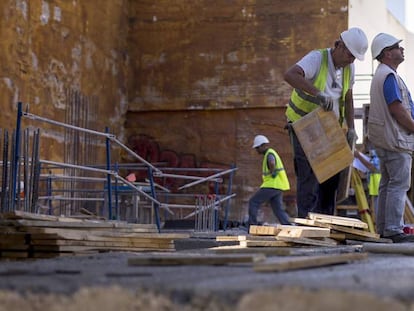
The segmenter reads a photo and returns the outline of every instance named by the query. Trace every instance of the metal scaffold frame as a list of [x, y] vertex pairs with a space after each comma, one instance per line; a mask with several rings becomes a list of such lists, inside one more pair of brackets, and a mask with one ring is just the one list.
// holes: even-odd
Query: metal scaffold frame
[[[191, 180], [177, 189], [180, 190], [187, 189], [205, 182], [214, 182], [215, 190], [214, 201], [209, 203], [217, 213], [221, 204], [226, 203], [224, 210], [224, 230], [227, 226], [227, 221], [230, 205], [230, 199], [236, 195], [231, 193], [233, 174], [238, 169], [233, 166], [229, 169], [224, 170], [216, 169], [194, 169], [199, 172], [213, 171], [215, 173], [206, 177], [166, 173], [162, 171], [180, 170], [176, 168], [165, 168], [161, 169], [141, 157], [111, 134], [108, 128], [101, 132], [56, 121], [23, 111], [21, 101], [17, 108], [16, 128], [13, 133], [11, 148], [9, 153], [9, 142], [8, 131], [4, 132], [3, 147], [1, 208], [2, 212], [13, 211], [19, 208], [29, 212], [39, 213], [39, 200], [47, 200], [50, 214], [52, 201], [76, 200], [81, 201], [104, 201], [108, 206], [108, 219], [119, 219], [119, 210], [118, 201], [119, 189], [126, 189], [136, 197], [142, 197], [151, 204], [155, 222], [159, 231], [161, 230], [159, 209], [163, 209], [167, 214], [174, 215], [172, 209], [177, 208], [183, 209], [189, 208], [195, 210], [184, 217], [186, 219], [194, 217], [196, 221], [204, 210], [198, 208], [200, 194], [181, 194], [185, 196], [193, 196], [195, 204], [174, 204], [162, 202], [157, 198], [157, 194], [162, 193], [172, 197], [180, 194], [171, 194], [168, 189], [156, 183], [154, 178], [175, 178]], [[79, 165], [52, 161], [39, 158], [40, 130], [35, 130], [33, 134], [31, 156], [29, 156], [29, 130], [25, 129], [22, 136], [22, 122], [25, 118], [33, 121], [47, 123], [62, 128], [100, 137], [105, 139], [106, 161], [105, 166], [93, 165]], [[97, 198], [53, 195], [52, 180], [72, 180], [86, 182], [105, 183], [103, 198]], [[113, 145], [125, 151], [140, 163], [129, 164], [129, 167], [133, 167], [138, 170], [146, 170], [147, 176], [145, 180], [145, 185], [134, 183], [119, 175], [119, 170], [123, 166], [111, 163], [111, 149]], [[105, 177], [97, 177], [67, 176], [63, 174], [57, 174], [51, 172], [60, 169], [72, 169], [77, 171], [92, 172]], [[218, 184], [223, 182], [223, 175], [228, 175], [227, 193], [219, 196], [218, 189]], [[46, 181], [46, 195], [39, 196], [39, 181]], [[217, 221], [213, 227], [210, 221], [208, 229], [218, 230]], [[71, 189], [67, 191], [94, 192], [90, 190], [82, 189], [75, 190]], [[48, 175], [40, 172], [45, 169], [49, 169]], [[114, 201], [116, 214], [113, 216], [113, 205]], [[192, 169], [186, 168], [187, 173]], [[7, 160], [10, 152], [10, 161]]]

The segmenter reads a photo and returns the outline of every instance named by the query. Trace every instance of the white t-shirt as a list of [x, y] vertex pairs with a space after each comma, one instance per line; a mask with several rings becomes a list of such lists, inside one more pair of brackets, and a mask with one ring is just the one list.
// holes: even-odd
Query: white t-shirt
[[[333, 110], [337, 117], [339, 117], [339, 99], [342, 94], [342, 82], [343, 68], [335, 69], [332, 58], [331, 54], [331, 50], [329, 47], [328, 52], [328, 72], [327, 83], [324, 91], [327, 95], [332, 97], [334, 100], [334, 105]], [[322, 54], [320, 50], [315, 50], [310, 52], [297, 62], [297, 65], [301, 67], [305, 74], [305, 79], [310, 80], [314, 82], [319, 71], [322, 59]], [[354, 82], [355, 69], [353, 62], [350, 65], [350, 73], [351, 79], [350, 83], [349, 88], [352, 89]]]

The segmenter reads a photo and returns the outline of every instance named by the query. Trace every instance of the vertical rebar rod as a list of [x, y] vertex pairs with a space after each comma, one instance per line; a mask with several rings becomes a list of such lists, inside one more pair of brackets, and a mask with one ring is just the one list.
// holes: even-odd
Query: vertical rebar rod
[[21, 129], [22, 107], [22, 103], [18, 101], [17, 117], [15, 135], [14, 148], [14, 152], [12, 162], [12, 175], [11, 182], [12, 180], [11, 203], [11, 210], [14, 210], [15, 208], [16, 191], [17, 177], [19, 163], [20, 149], [19, 150], [20, 144], [20, 133]]
[[31, 208], [31, 212], [34, 213], [38, 213], [37, 206], [37, 202], [39, 186], [40, 170], [39, 148], [40, 140], [40, 130], [38, 129], [34, 132], [33, 143], [33, 154], [32, 161], [33, 171], [32, 169], [33, 175], [32, 174], [33, 182], [32, 195]]
[[8, 209], [8, 180], [9, 176], [8, 171], [8, 165], [9, 143], [9, 134], [7, 130], [5, 130], [3, 135], [4, 139], [3, 146], [3, 157], [2, 170], [3, 168], [2, 177], [2, 187], [1, 200], [1, 204], [2, 212], [6, 212]]

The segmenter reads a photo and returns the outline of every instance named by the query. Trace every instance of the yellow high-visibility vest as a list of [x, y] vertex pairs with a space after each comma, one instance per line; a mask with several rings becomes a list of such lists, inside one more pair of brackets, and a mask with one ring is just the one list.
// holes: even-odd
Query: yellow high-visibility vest
[[[304, 92], [304, 91], [297, 89], [293, 89], [286, 112], [286, 115], [289, 121], [294, 122], [298, 120], [305, 115], [319, 107], [319, 101], [313, 96]], [[321, 64], [319, 72], [313, 84], [318, 89], [321, 91], [325, 90], [328, 73], [328, 49], [320, 50], [322, 57]], [[342, 90], [342, 94], [339, 103], [339, 114], [340, 112], [339, 121], [342, 124], [344, 117], [345, 101], [345, 97], [350, 85], [351, 78], [350, 75], [350, 66], [348, 65], [343, 69]]]
[[[280, 157], [279, 156], [276, 151], [271, 148], [269, 148], [266, 152], [263, 159], [262, 166], [262, 183], [261, 188], [272, 188], [282, 190], [289, 190], [290, 186], [287, 175]], [[276, 160], [276, 166], [277, 174], [275, 178], [273, 178], [267, 164], [267, 160], [269, 153], [273, 154]]]

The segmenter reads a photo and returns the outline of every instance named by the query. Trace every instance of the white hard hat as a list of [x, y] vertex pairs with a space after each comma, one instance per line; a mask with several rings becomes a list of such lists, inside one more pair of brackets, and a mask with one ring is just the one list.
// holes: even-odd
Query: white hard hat
[[384, 48], [390, 47], [402, 41], [401, 39], [398, 39], [391, 35], [384, 33], [379, 33], [379, 34], [375, 36], [372, 42], [371, 47], [371, 51], [373, 59], [376, 59], [381, 53]]
[[259, 135], [255, 136], [252, 148], [255, 148], [261, 146], [262, 144], [269, 143], [269, 141], [267, 137], [263, 135]]
[[366, 52], [368, 48], [368, 40], [365, 34], [360, 28], [354, 27], [342, 32], [340, 36], [345, 45], [355, 58], [356, 58], [361, 61], [365, 60], [364, 59], [364, 55]]

